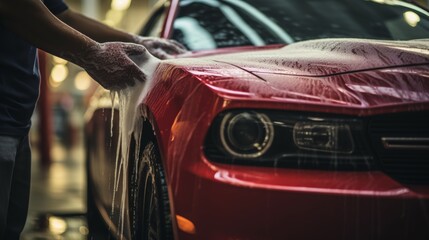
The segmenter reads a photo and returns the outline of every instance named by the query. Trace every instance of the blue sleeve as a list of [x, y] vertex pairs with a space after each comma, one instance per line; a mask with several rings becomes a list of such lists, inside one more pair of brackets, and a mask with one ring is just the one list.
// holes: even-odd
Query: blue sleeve
[[47, 8], [55, 15], [60, 13], [68, 9], [68, 7], [63, 0], [43, 0], [44, 3]]

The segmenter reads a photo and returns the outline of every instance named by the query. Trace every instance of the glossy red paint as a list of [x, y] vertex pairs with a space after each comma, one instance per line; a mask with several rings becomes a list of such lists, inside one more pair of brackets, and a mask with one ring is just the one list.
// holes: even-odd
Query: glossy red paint
[[257, 74], [262, 73], [278, 74], [296, 76], [307, 76], [320, 77], [360, 71], [378, 69], [425, 64], [429, 63], [429, 40], [402, 41], [385, 41], [354, 39], [322, 39], [318, 40], [305, 41], [297, 43], [278, 49], [230, 55], [223, 55], [213, 59], [214, 61], [226, 63], [239, 67], [249, 72]]
[[[307, 170], [278, 169], [217, 165], [207, 160], [201, 150], [209, 127], [217, 114], [228, 109], [240, 108], [257, 109], [274, 109], [288, 111], [317, 112], [363, 116], [408, 111], [429, 110], [429, 61], [403, 64], [376, 66], [364, 66], [362, 72], [354, 69], [322, 76], [299, 76], [279, 71], [269, 74], [267, 63], [253, 71], [244, 71], [243, 67], [217, 61], [223, 58], [236, 60], [242, 55], [220, 55], [211, 57], [165, 61], [158, 67], [154, 86], [142, 105], [155, 127], [157, 139], [161, 149], [174, 212], [191, 220], [196, 225], [197, 235], [191, 236], [177, 231], [176, 239], [279, 239], [287, 235], [292, 237], [341, 239], [347, 236], [357, 236], [363, 240], [375, 235], [383, 239], [410, 233], [411, 238], [427, 237], [427, 223], [424, 219], [429, 213], [425, 207], [429, 202], [428, 187], [423, 191], [416, 191], [393, 180], [381, 172], [330, 172]], [[364, 218], [375, 222], [366, 226]], [[408, 224], [412, 230], [401, 227]], [[344, 64], [344, 68], [357, 66]], [[392, 225], [394, 230], [387, 231]], [[279, 68], [276, 63], [272, 68]]]
[[[413, 191], [397, 183], [379, 172], [352, 172], [338, 173], [322, 171], [279, 169], [267, 169], [233, 166], [211, 166], [213, 169], [202, 166], [193, 166], [190, 174], [196, 177], [200, 189], [211, 189], [203, 194], [196, 192], [187, 192], [192, 196], [193, 206], [184, 209], [196, 224], [200, 234], [195, 239], [270, 239], [282, 239], [286, 236], [292, 239], [347, 239], [352, 236], [358, 239], [371, 239], [374, 235], [379, 239], [396, 239], [400, 236], [406, 236], [412, 239], [423, 239], [425, 232], [426, 224], [424, 219], [427, 213], [421, 208], [421, 204], [425, 204], [429, 195]], [[193, 239], [181, 233], [181, 239]], [[408, 226], [410, 229], [404, 232], [404, 226]], [[413, 219], [412, 224], [408, 219]]]
[[[357, 42], [357, 40], [325, 40], [312, 42], [321, 48], [311, 53], [308, 46], [287, 46], [281, 49], [262, 50], [256, 47], [253, 51], [246, 47], [247, 53], [228, 54], [211, 52], [212, 57], [203, 52], [203, 57], [165, 61], [161, 66], [163, 74], [175, 79], [176, 84], [184, 85], [181, 79], [193, 79], [198, 84], [202, 84], [228, 105], [232, 108], [250, 107], [338, 113], [356, 115], [367, 115], [394, 112], [405, 109], [417, 111], [427, 109], [429, 98], [429, 77], [427, 73], [429, 64], [429, 43], [423, 41], [415, 46], [402, 42], [387, 42], [379, 41]], [[335, 46], [335, 52], [329, 51], [331, 55], [323, 54], [319, 51], [326, 51], [326, 44]], [[366, 52], [366, 55], [356, 55], [356, 52]], [[382, 55], [378, 50], [379, 46], [384, 50]], [[307, 55], [302, 56], [298, 53], [306, 51]], [[304, 44], [311, 46], [312, 40]], [[163, 85], [168, 80], [161, 79]], [[236, 49], [230, 49], [226, 51], [236, 51]], [[346, 46], [356, 46], [350, 49]]]
[[[193, 236], [179, 230], [173, 216], [174, 239], [298, 239], [429, 239], [429, 187], [408, 185], [395, 180], [382, 171], [331, 171], [241, 166], [214, 163], [203, 153], [203, 145], [214, 118], [221, 112], [233, 109], [263, 109], [301, 112], [305, 114], [310, 112], [363, 117], [402, 112], [416, 112], [429, 110], [429, 40], [400, 42], [348, 39], [330, 39], [298, 43], [287, 46], [277, 45], [262, 47], [240, 47], [190, 53], [177, 59], [164, 61], [157, 67], [149, 93], [140, 105], [142, 116], [149, 120], [154, 130], [166, 176], [172, 216], [179, 215], [191, 220], [197, 230]], [[162, 36], [170, 36], [178, 1], [172, 0], [170, 5]], [[108, 146], [104, 132], [92, 129], [97, 135], [99, 146]], [[96, 176], [94, 180], [103, 185], [102, 180], [112, 176]], [[107, 149], [99, 150], [106, 159], [115, 154], [106, 154]], [[109, 189], [101, 191], [110, 202]], [[99, 115], [93, 127], [102, 125]], [[110, 120], [107, 114], [103, 117]]]

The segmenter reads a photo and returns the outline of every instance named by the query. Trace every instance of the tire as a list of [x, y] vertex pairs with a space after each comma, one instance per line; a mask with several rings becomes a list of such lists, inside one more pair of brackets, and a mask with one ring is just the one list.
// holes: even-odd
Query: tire
[[134, 213], [130, 213], [132, 225], [133, 240], [173, 240], [171, 217], [168, 196], [168, 192], [163, 169], [161, 163], [157, 146], [150, 140], [145, 146], [141, 154], [136, 178], [135, 185], [131, 187], [131, 199], [134, 199], [132, 208]]

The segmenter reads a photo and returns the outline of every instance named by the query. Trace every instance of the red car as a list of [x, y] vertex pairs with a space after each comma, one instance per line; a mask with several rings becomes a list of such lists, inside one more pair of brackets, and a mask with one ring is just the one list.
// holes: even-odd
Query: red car
[[98, 212], [116, 236], [125, 239], [331, 239], [429, 239], [429, 14], [427, 10], [411, 3], [397, 0], [174, 0], [161, 1], [140, 34], [175, 39], [192, 51], [176, 59], [161, 61], [154, 72], [152, 85], [139, 107], [144, 124], [140, 141], [130, 142], [130, 152], [127, 164], [117, 165], [118, 113], [111, 119], [110, 95], [102, 92], [95, 95], [87, 115], [88, 179], [88, 209], [90, 217]]

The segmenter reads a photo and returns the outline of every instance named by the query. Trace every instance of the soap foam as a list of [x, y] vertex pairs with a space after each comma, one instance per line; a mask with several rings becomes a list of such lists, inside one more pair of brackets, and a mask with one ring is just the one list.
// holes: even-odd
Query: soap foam
[[[120, 199], [120, 208], [118, 230], [122, 238], [124, 235], [124, 224], [126, 219], [125, 206], [127, 198], [127, 191], [128, 180], [127, 175], [130, 152], [130, 148], [129, 148], [132, 138], [134, 138], [136, 145], [136, 151], [135, 156], [137, 156], [140, 148], [140, 141], [143, 128], [143, 119], [139, 109], [140, 104], [147, 94], [151, 86], [153, 74], [159, 64], [160, 60], [146, 52], [144, 55], [133, 57], [133, 61], [139, 66], [146, 76], [146, 81], [142, 82], [136, 82], [134, 86], [120, 90], [111, 92], [111, 96], [113, 104], [113, 108], [118, 107], [119, 111], [119, 133], [115, 165], [113, 197], [112, 202], [112, 217], [115, 210], [115, 203], [116, 195], [119, 190], [119, 186], [121, 186]], [[111, 137], [113, 137], [113, 126], [114, 110], [112, 110], [112, 122]]]

